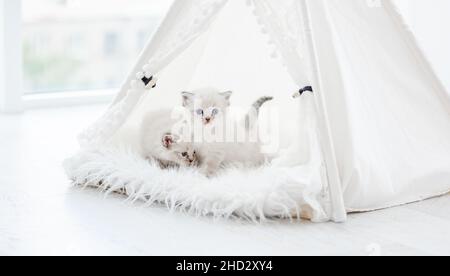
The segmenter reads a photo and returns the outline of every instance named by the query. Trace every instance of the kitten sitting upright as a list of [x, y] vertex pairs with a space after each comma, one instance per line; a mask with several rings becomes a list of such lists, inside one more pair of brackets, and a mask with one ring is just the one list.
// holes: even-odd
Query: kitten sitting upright
[[226, 118], [228, 109], [230, 105], [230, 99], [232, 95], [231, 91], [224, 92], [220, 92], [212, 88], [207, 88], [205, 89], [200, 89], [193, 92], [182, 92], [182, 96], [183, 106], [189, 110], [193, 116], [194, 120], [201, 120], [202, 124], [206, 126], [210, 126], [214, 125], [217, 121], [222, 121]]
[[[205, 127], [212, 127], [227, 120], [228, 110], [231, 104], [232, 91], [221, 92], [213, 88], [204, 88], [191, 92], [182, 92], [182, 106], [188, 109], [195, 120], [200, 120]], [[254, 119], [256, 119], [262, 106], [267, 102], [273, 100], [273, 97], [261, 97], [253, 104], [251, 110], [247, 113], [245, 118], [246, 128], [248, 130], [254, 126]]]

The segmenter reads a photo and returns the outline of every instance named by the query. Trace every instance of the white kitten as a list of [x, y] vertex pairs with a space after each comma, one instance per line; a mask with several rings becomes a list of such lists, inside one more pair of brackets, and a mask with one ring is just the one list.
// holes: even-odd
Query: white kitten
[[[194, 127], [194, 137], [203, 136], [205, 127], [209, 132], [223, 134], [224, 137], [217, 137], [221, 142], [203, 141], [195, 145], [201, 159], [200, 165], [202, 172], [209, 176], [215, 175], [220, 167], [232, 165], [257, 166], [262, 165], [266, 160], [266, 156], [262, 153], [259, 141], [251, 142], [246, 141], [244, 142], [237, 141], [237, 136], [231, 141], [225, 138], [224, 127], [223, 123], [233, 123], [228, 116], [232, 92], [220, 92], [215, 89], [202, 89], [192, 92], [182, 92], [183, 106], [190, 111], [194, 119], [194, 125], [196, 121], [201, 123], [204, 127], [199, 134], [197, 129]], [[256, 118], [262, 105], [273, 98], [269, 97], [263, 97], [254, 103], [251, 110], [247, 115], [245, 121], [245, 130], [247, 135], [255, 124], [251, 118]]]
[[232, 95], [232, 91], [221, 92], [213, 88], [206, 88], [204, 89], [200, 89], [193, 92], [182, 92], [183, 106], [189, 110], [193, 116], [195, 120], [201, 120], [202, 124], [206, 126], [211, 126], [218, 122], [218, 121], [222, 121], [226, 118], [228, 109], [230, 105], [230, 99]]
[[196, 151], [192, 143], [188, 142], [185, 138], [182, 133], [177, 133], [173, 130], [176, 129], [176, 124], [180, 124], [180, 120], [176, 120], [172, 118], [172, 111], [168, 110], [160, 110], [153, 112], [149, 112], [145, 117], [142, 123], [141, 130], [141, 146], [145, 157], [149, 159], [157, 161], [164, 168], [176, 166], [186, 167], [197, 166], [199, 161]]

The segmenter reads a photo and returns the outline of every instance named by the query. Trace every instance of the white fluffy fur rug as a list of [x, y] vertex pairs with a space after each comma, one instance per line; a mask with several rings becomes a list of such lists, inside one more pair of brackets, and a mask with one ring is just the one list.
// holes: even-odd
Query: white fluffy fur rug
[[64, 166], [68, 175], [75, 185], [100, 187], [107, 193], [117, 192], [124, 193], [132, 200], [141, 200], [150, 204], [164, 204], [171, 210], [183, 211], [199, 215], [212, 216], [216, 218], [242, 218], [255, 221], [277, 218], [297, 219], [305, 216], [317, 222], [329, 220], [325, 209], [328, 201], [320, 183], [320, 172], [309, 167], [278, 168], [270, 165], [256, 169], [246, 169], [232, 168], [224, 170], [219, 176], [209, 179], [200, 174], [193, 169], [163, 170], [130, 151], [110, 150], [85, 151], [72, 158], [65, 161]]

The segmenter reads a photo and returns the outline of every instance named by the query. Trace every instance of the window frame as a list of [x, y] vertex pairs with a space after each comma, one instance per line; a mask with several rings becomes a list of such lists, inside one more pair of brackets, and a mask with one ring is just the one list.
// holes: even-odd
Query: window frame
[[23, 101], [22, 97], [23, 93], [22, 84], [22, 75], [21, 30], [21, 0], [9, 1], [11, 0], [0, 0], [0, 84], [0, 110], [4, 112], [19, 112], [23, 110]]
[[30, 94], [26, 94], [23, 87], [23, 64], [22, 41], [22, 0], [0, 0], [0, 112], [9, 113], [22, 112], [29, 109], [42, 108], [53, 108], [77, 105], [104, 104], [112, 101], [117, 89], [94, 90], [66, 91], [46, 93]]

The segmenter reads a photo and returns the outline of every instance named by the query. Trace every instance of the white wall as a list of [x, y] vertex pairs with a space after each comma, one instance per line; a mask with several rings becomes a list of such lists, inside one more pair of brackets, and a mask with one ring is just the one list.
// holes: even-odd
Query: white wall
[[408, 0], [411, 6], [409, 8], [409, 15], [412, 20], [413, 28], [422, 47], [425, 51], [427, 56], [431, 61], [439, 76], [446, 86], [448, 91], [450, 91], [450, 0]]
[[22, 91], [22, 70], [21, 47], [21, 30], [20, 26], [21, 20], [21, 1], [0, 0], [0, 111], [11, 112], [22, 111], [22, 103], [21, 99]]
[[6, 67], [5, 64], [5, 54], [6, 52], [4, 40], [5, 40], [5, 21], [3, 18], [4, 5], [4, 1], [0, 1], [0, 111], [4, 110], [5, 102], [6, 104], [6, 95], [5, 91], [6, 87], [5, 81], [6, 83], [5, 74]]

